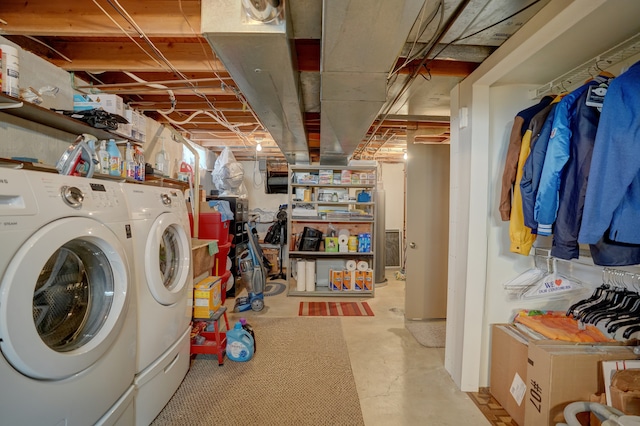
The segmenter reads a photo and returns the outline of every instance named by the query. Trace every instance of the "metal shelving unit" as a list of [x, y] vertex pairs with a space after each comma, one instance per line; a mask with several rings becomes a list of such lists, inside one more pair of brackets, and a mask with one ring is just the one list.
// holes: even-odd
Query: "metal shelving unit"
[[[288, 176], [288, 219], [287, 223], [290, 249], [286, 258], [288, 291], [288, 296], [358, 297], [374, 297], [374, 286], [372, 282], [371, 289], [342, 291], [330, 290], [328, 284], [324, 279], [328, 274], [329, 265], [344, 265], [348, 260], [363, 261], [367, 262], [370, 269], [374, 269], [374, 257], [375, 203], [374, 196], [377, 179], [375, 166], [332, 166], [290, 165]], [[323, 232], [323, 241], [331, 224], [340, 230], [347, 229], [352, 236], [361, 233], [371, 234], [371, 250], [366, 252], [345, 252], [325, 251], [321, 243], [319, 251], [299, 250], [297, 245], [301, 233], [306, 226]], [[296, 278], [293, 273], [298, 260], [315, 261], [316, 279], [314, 291], [298, 291]], [[342, 183], [342, 172], [356, 177], [356, 182]], [[370, 199], [358, 202], [358, 193], [363, 191], [370, 195]], [[341, 178], [339, 184], [332, 180], [339, 174]], [[296, 214], [296, 210], [305, 208], [305, 214]], [[340, 199], [336, 202], [334, 197], [339, 195]], [[329, 200], [327, 194], [333, 196]], [[330, 181], [325, 180], [331, 175]]]

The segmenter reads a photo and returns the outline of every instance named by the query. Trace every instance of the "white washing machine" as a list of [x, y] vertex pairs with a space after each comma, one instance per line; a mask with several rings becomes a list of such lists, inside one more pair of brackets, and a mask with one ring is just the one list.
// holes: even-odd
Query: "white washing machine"
[[178, 388], [189, 368], [190, 360], [190, 337], [192, 280], [191, 271], [191, 244], [188, 214], [184, 197], [181, 191], [175, 189], [124, 183], [123, 188], [128, 200], [134, 244], [135, 277], [138, 306], [138, 339], [135, 383], [136, 387], [135, 403], [136, 425], [147, 425], [155, 418]]
[[132, 288], [129, 257], [133, 248], [125, 197], [118, 183], [38, 172], [0, 168], [0, 390], [0, 425], [91, 425], [98, 422], [104, 425], [133, 425], [132, 401], [136, 343], [136, 305]]

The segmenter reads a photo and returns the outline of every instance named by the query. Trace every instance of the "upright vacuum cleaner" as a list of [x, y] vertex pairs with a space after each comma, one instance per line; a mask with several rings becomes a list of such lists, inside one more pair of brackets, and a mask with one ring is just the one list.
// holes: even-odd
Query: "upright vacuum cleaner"
[[264, 290], [267, 276], [263, 261], [263, 253], [260, 246], [257, 233], [253, 224], [246, 223], [245, 228], [249, 236], [249, 241], [248, 248], [239, 256], [239, 267], [243, 282], [246, 284], [248, 296], [236, 298], [234, 309], [235, 312], [242, 312], [250, 309], [254, 311], [261, 311], [264, 307]]

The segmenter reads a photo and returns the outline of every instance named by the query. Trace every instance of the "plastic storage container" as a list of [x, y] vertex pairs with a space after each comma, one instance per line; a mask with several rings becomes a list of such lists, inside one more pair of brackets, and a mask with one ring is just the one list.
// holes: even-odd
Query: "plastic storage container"
[[213, 269], [213, 275], [221, 276], [227, 269], [227, 259], [232, 245], [230, 242], [222, 243], [222, 240], [219, 240], [218, 247], [219, 251], [214, 255], [215, 257]]
[[254, 340], [250, 333], [243, 328], [241, 323], [237, 322], [232, 330], [227, 331], [227, 338], [226, 353], [228, 358], [234, 361], [243, 362], [250, 360], [252, 358], [254, 351]]
[[[203, 239], [217, 239], [221, 245], [229, 241], [229, 221], [222, 221], [220, 212], [203, 212], [199, 214], [199, 233], [198, 238]], [[189, 218], [191, 230], [191, 234], [193, 237], [193, 217], [191, 213], [189, 213]]]

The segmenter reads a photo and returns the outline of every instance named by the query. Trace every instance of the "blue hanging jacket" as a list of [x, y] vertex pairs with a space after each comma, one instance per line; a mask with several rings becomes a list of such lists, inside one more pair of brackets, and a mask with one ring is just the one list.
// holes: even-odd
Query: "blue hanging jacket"
[[594, 147], [590, 173], [587, 189], [582, 224], [579, 238], [579, 242], [594, 244], [606, 235], [613, 241], [628, 244], [640, 244], [640, 79], [640, 61], [632, 65], [628, 70], [612, 81], [605, 97]]
[[608, 81], [608, 78], [597, 77], [568, 94], [560, 101], [554, 112], [552, 129], [545, 157], [537, 195], [534, 208], [534, 218], [538, 224], [538, 235], [551, 235], [553, 225], [556, 219], [559, 200], [559, 191], [561, 184], [561, 174], [564, 167], [569, 158], [570, 152], [569, 148], [576, 123], [576, 108], [578, 100], [587, 90], [590, 86], [597, 85], [604, 81]]

